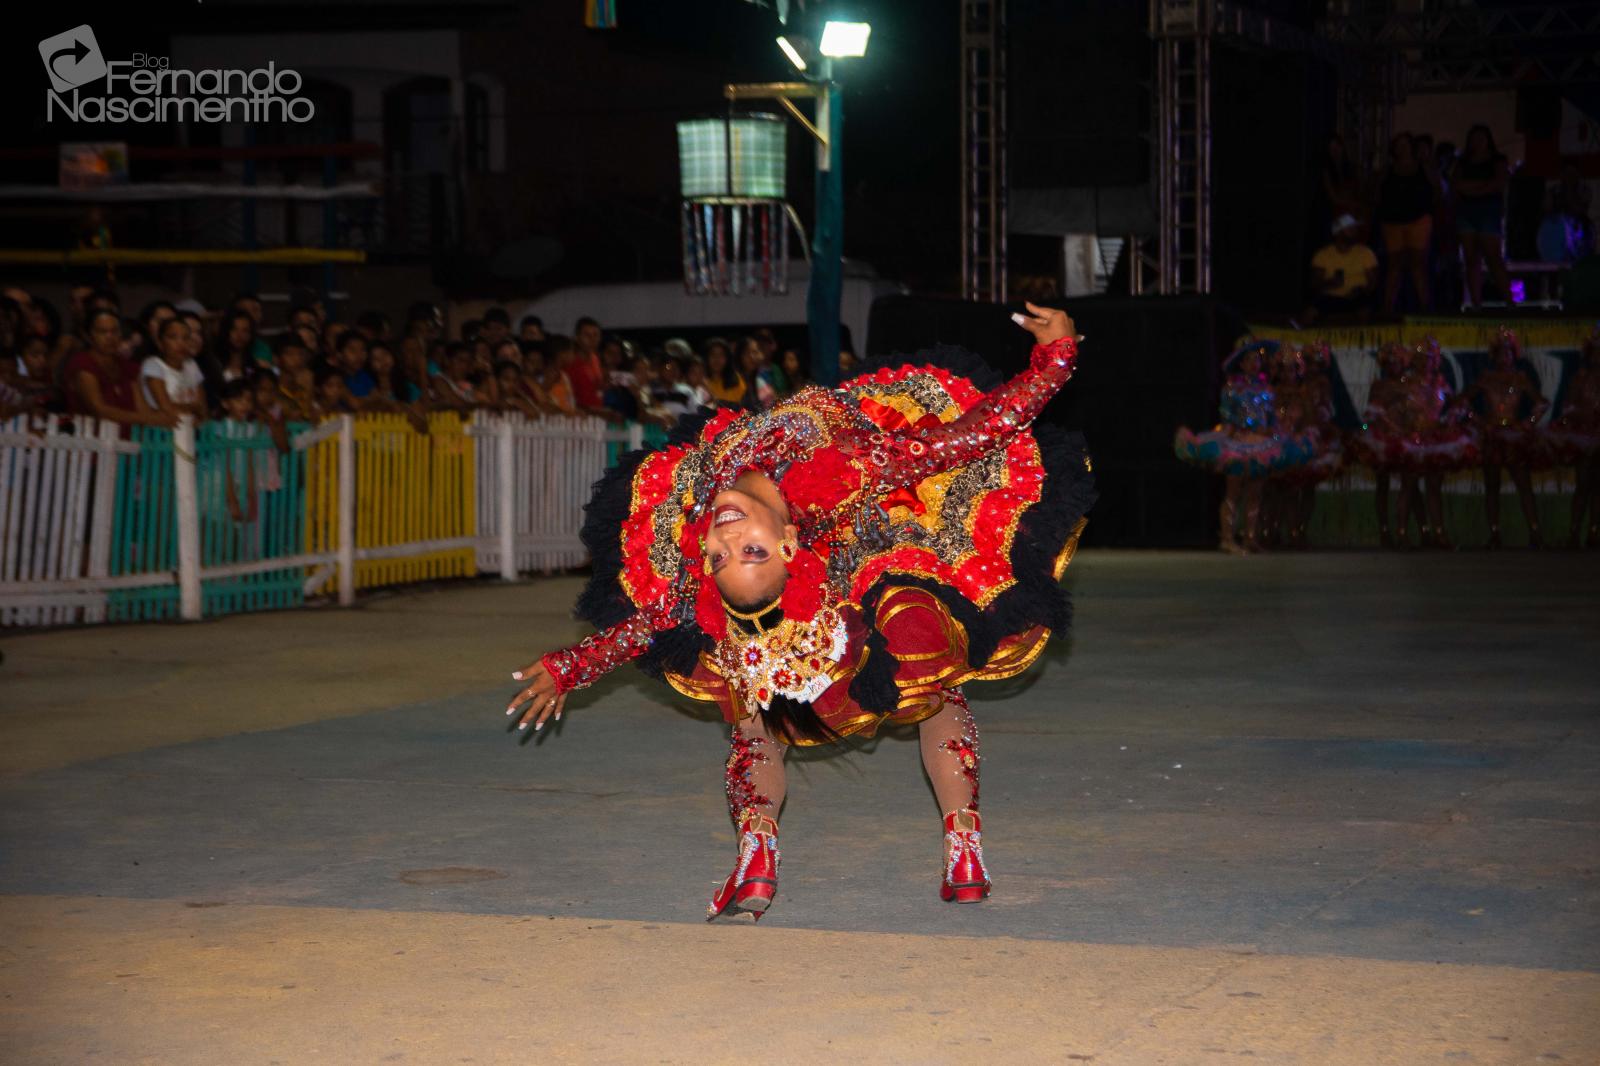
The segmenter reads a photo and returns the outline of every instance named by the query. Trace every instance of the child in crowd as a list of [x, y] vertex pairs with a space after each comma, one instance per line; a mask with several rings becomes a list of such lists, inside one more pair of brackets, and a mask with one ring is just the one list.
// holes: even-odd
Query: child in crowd
[[324, 367], [315, 374], [316, 403], [317, 415], [319, 419], [345, 414], [353, 414], [358, 410], [355, 400], [350, 394], [342, 374], [331, 367]]
[[634, 393], [638, 407], [635, 417], [637, 421], [670, 427], [675, 421], [674, 415], [658, 403], [656, 391], [657, 378], [654, 366], [649, 358], [641, 355], [632, 362], [630, 370], [637, 384]]
[[371, 343], [368, 370], [374, 382], [372, 390], [360, 403], [361, 410], [403, 414], [419, 433], [427, 433], [427, 421], [419, 406], [421, 389], [408, 379], [398, 364], [394, 351], [387, 341], [380, 340]]
[[496, 365], [496, 380], [498, 388], [499, 404], [501, 410], [519, 412], [529, 418], [539, 418], [543, 412], [533, 398], [524, 387], [522, 369], [517, 363], [505, 359]]
[[338, 344], [336, 366], [342, 374], [350, 396], [357, 400], [363, 400], [374, 391], [375, 380], [368, 366], [370, 358], [367, 339], [359, 330], [351, 329], [341, 334]]
[[[222, 466], [223, 493], [227, 514], [236, 524], [254, 523], [258, 516], [256, 466], [251, 453], [244, 449], [219, 449], [212, 460]], [[234, 379], [224, 383], [217, 393], [222, 414], [222, 431], [230, 436], [248, 436], [254, 413], [254, 393], [249, 383], [242, 379]], [[213, 493], [206, 493], [215, 504], [214, 486]]]
[[546, 338], [546, 357], [542, 387], [548, 403], [555, 413], [572, 416], [577, 413], [574, 389], [565, 369], [573, 360], [575, 353], [573, 341], [567, 336], [553, 335]]
[[651, 392], [653, 403], [674, 423], [694, 409], [684, 388], [682, 363], [679, 357], [669, 354], [660, 361], [657, 377]]
[[149, 409], [176, 417], [186, 414], [202, 419], [206, 413], [204, 374], [192, 356], [190, 327], [182, 318], [172, 317], [161, 322], [156, 339], [158, 353], [147, 357], [140, 367], [140, 385], [145, 402]]
[[707, 386], [706, 367], [698, 358], [688, 361], [684, 371], [684, 380], [680, 388], [685, 392], [691, 412], [713, 405], [712, 394]]
[[472, 345], [458, 341], [446, 346], [443, 372], [433, 378], [434, 398], [436, 406], [468, 413], [481, 404], [480, 380], [474, 365], [475, 353]]
[[0, 382], [8, 386], [9, 401], [1, 405], [0, 418], [28, 411], [42, 413], [60, 407], [62, 393], [54, 384], [50, 370], [50, 344], [44, 336], [32, 335], [23, 338], [15, 359], [4, 360], [4, 369], [0, 371]]
[[310, 352], [298, 331], [289, 331], [280, 336], [275, 355], [275, 364], [278, 371], [277, 388], [287, 421], [311, 422], [316, 420], [315, 376], [310, 367]]

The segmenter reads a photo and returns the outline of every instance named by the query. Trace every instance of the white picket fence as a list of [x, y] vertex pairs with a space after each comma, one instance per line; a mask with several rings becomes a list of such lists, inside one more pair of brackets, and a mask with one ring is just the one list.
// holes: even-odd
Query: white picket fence
[[478, 412], [467, 432], [476, 440], [478, 529], [481, 535], [477, 553], [479, 570], [513, 578], [519, 572], [547, 572], [584, 564], [588, 557], [578, 535], [592, 486], [608, 465], [608, 445], [620, 444], [631, 450], [643, 446], [640, 426], [610, 429], [596, 419], [553, 417], [531, 420], [520, 414], [496, 415]]
[[47, 625], [104, 620], [104, 589], [109, 573], [111, 515], [115, 499], [118, 454], [138, 450], [120, 439], [119, 427], [90, 420], [66, 421], [54, 415], [37, 424], [22, 416], [0, 423], [0, 625]]
[[[34, 626], [106, 621], [111, 596], [165, 591], [167, 613], [116, 614], [121, 618], [174, 616], [193, 621], [208, 614], [284, 605], [281, 600], [255, 594], [249, 580], [288, 573], [296, 597], [313, 594], [331, 582], [342, 605], [355, 602], [357, 560], [421, 557], [440, 550], [435, 540], [361, 548], [357, 544], [356, 495], [400, 490], [398, 486], [357, 485], [358, 443], [354, 419], [346, 415], [299, 434], [291, 442], [300, 461], [295, 522], [311, 507], [333, 519], [335, 534], [310, 551], [279, 547], [276, 554], [219, 562], [211, 539], [203, 558], [202, 535], [214, 532], [225, 481], [197, 474], [196, 427], [187, 419], [173, 432], [140, 430], [133, 441], [116, 425], [56, 417], [0, 423], [0, 626]], [[617, 450], [642, 446], [640, 427], [613, 427], [593, 418], [540, 418], [479, 413], [465, 430], [473, 451], [476, 529], [463, 541], [475, 550], [477, 569], [512, 580], [521, 572], [548, 572], [588, 561], [578, 535], [590, 489]], [[146, 508], [138, 529], [128, 516], [134, 506]], [[233, 447], [214, 433], [208, 447]], [[118, 462], [119, 456], [139, 457], [141, 462]]]

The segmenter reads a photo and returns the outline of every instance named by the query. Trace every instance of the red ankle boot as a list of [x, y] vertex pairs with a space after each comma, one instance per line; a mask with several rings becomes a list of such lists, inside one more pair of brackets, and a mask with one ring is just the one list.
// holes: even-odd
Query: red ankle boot
[[989, 895], [992, 887], [983, 859], [981, 843], [981, 818], [975, 810], [965, 809], [946, 814], [944, 819], [946, 852], [945, 870], [940, 892], [942, 900], [963, 903], [979, 902]]
[[780, 855], [776, 842], [777, 824], [771, 818], [753, 813], [747, 813], [740, 818], [740, 848], [738, 862], [734, 870], [722, 887], [713, 897], [708, 908], [707, 921], [711, 920], [727, 912], [749, 911], [758, 921], [775, 896]]

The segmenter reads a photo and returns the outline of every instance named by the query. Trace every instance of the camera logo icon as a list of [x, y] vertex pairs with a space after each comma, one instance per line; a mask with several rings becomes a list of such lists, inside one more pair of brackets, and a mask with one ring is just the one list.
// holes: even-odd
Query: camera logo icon
[[55, 91], [63, 92], [86, 84], [106, 75], [108, 70], [106, 62], [91, 27], [85, 24], [40, 41], [39, 51]]

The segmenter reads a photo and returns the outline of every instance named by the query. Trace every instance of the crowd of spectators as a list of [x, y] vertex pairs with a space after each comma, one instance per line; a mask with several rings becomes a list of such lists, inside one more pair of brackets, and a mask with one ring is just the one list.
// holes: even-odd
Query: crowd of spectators
[[261, 422], [275, 428], [346, 413], [381, 412], [403, 415], [425, 431], [430, 412], [516, 411], [530, 418], [582, 415], [666, 427], [706, 406], [768, 407], [808, 384], [807, 361], [797, 349], [780, 347], [770, 328], [735, 339], [710, 338], [699, 352], [685, 339], [670, 339], [658, 350], [645, 350], [623, 337], [606, 333], [594, 318], [579, 318], [569, 336], [546, 331], [545, 323], [531, 314], [514, 323], [504, 307], [492, 307], [448, 336], [440, 308], [422, 301], [412, 305], [400, 330], [382, 312], [365, 311], [347, 322], [335, 321], [316, 292], [302, 290], [291, 299], [285, 320], [266, 326], [260, 297], [243, 293], [218, 313], [190, 301], [153, 301], [129, 316], [114, 288], [72, 288], [65, 317], [47, 300], [14, 286], [0, 292], [0, 419], [23, 413], [86, 415], [126, 425], [174, 426], [182, 415]]
[[[1508, 190], [1513, 169], [1486, 125], [1473, 125], [1460, 146], [1427, 135], [1399, 132], [1390, 139], [1386, 160], [1375, 174], [1362, 176], [1341, 137], [1330, 138], [1321, 170], [1321, 192], [1331, 241], [1312, 257], [1310, 276], [1311, 299], [1301, 318], [1304, 326], [1330, 316], [1362, 320], [1374, 313], [1453, 311], [1510, 302], [1513, 297], [1504, 254]], [[1588, 192], [1572, 169], [1551, 194], [1539, 240], [1541, 258], [1567, 264], [1595, 253], [1595, 229], [1587, 218]]]

